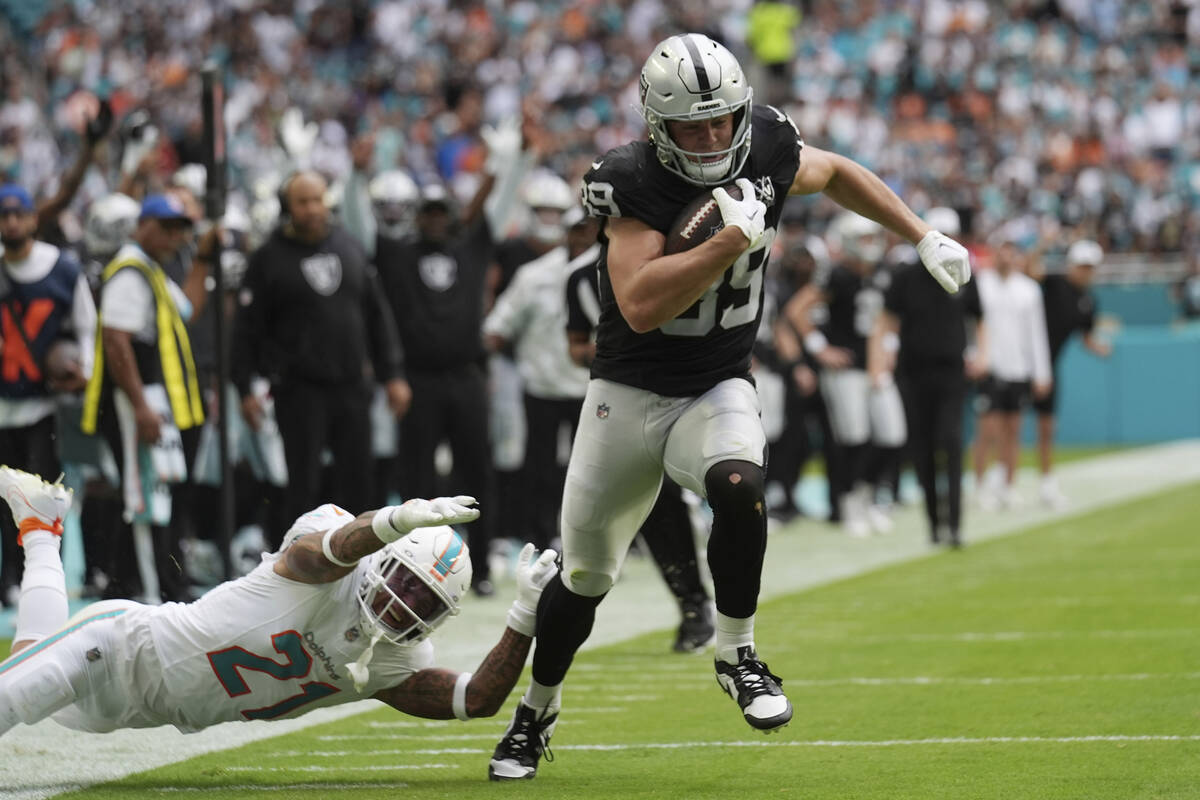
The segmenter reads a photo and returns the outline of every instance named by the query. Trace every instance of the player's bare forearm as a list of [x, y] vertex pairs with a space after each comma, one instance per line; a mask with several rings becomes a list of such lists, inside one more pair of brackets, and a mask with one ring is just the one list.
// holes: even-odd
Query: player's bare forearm
[[663, 255], [665, 236], [636, 220], [615, 219], [608, 222], [608, 233], [610, 241], [607, 263], [614, 293], [623, 317], [635, 332], [648, 332], [675, 318], [695, 303], [722, 274], [747, 248], [747, 240], [739, 228], [726, 228], [695, 248], [679, 253]]
[[[326, 583], [340, 579], [353, 570], [354, 566], [346, 567], [333, 563], [324, 556], [322, 542], [326, 532], [315, 532], [297, 538], [276, 563], [275, 572], [285, 577], [304, 583]], [[335, 532], [330, 539], [330, 552], [340, 561], [352, 564], [382, 548], [384, 544], [371, 528], [375, 510], [361, 514]]]
[[[493, 716], [498, 712], [516, 684], [525, 663], [532, 639], [507, 627], [499, 642], [489, 653], [469, 681], [465, 695], [465, 708], [467, 716], [473, 718]], [[453, 695], [460, 673], [443, 669], [427, 669], [416, 673], [399, 685], [376, 693], [374, 697], [409, 715], [431, 719], [454, 719]]]

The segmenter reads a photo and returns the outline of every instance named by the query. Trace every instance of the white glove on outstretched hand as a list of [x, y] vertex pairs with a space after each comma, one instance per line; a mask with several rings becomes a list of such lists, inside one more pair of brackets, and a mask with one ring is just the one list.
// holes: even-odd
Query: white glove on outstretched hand
[[917, 244], [917, 252], [927, 270], [948, 293], [955, 293], [972, 278], [968, 251], [959, 243], [937, 231], [931, 229]]
[[283, 112], [279, 122], [279, 132], [280, 138], [290, 158], [300, 167], [307, 167], [310, 161], [313, 147], [319, 132], [319, 125], [314, 121], [304, 122], [303, 114], [299, 108], [290, 107]]
[[480, 513], [479, 509], [467, 507], [476, 503], [475, 498], [468, 496], [440, 497], [430, 500], [415, 498], [400, 505], [381, 508], [372, 519], [372, 527], [376, 535], [386, 543], [394, 541], [415, 528], [465, 523], [477, 519]]
[[520, 633], [532, 637], [536, 628], [536, 610], [543, 590], [559, 571], [556, 563], [557, 553], [551, 549], [546, 549], [534, 560], [535, 546], [531, 543], [527, 543], [520, 552], [516, 570], [517, 595], [507, 615], [507, 626]]
[[522, 139], [521, 122], [517, 117], [511, 117], [502, 120], [495, 126], [484, 125], [479, 132], [488, 150], [484, 166], [485, 173], [496, 175], [504, 169], [512, 165], [522, 149]]
[[739, 178], [735, 183], [742, 192], [742, 200], [734, 200], [723, 187], [713, 188], [712, 195], [717, 203], [725, 226], [739, 227], [748, 240], [747, 248], [752, 249], [760, 243], [764, 234], [766, 205], [756, 198], [752, 182], [745, 178]]

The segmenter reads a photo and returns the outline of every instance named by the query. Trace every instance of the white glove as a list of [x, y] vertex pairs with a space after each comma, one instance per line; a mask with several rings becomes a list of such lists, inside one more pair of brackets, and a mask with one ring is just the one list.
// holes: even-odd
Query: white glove
[[968, 251], [959, 243], [937, 231], [931, 229], [920, 241], [917, 245], [918, 254], [927, 270], [947, 292], [954, 293], [971, 279], [971, 271]]
[[494, 176], [514, 164], [522, 149], [522, 136], [520, 120], [514, 116], [500, 121], [496, 126], [483, 125], [480, 132], [488, 151], [484, 166], [485, 172]]
[[159, 134], [158, 128], [153, 126], [147, 126], [143, 131], [139, 139], [130, 139], [126, 142], [121, 162], [121, 175], [131, 175], [135, 173], [142, 162], [146, 157], [158, 144]]
[[302, 111], [295, 107], [290, 107], [283, 112], [279, 122], [279, 132], [280, 138], [290, 158], [300, 167], [305, 167], [310, 163], [312, 150], [316, 139], [319, 133], [319, 126], [314, 120], [305, 124]]
[[536, 629], [536, 610], [542, 592], [558, 571], [556, 563], [557, 553], [550, 549], [544, 551], [534, 560], [535, 546], [531, 543], [526, 543], [519, 555], [516, 571], [517, 595], [507, 615], [507, 626], [520, 633], [532, 637]]
[[430, 500], [415, 498], [397, 506], [386, 507], [377, 511], [372, 521], [372, 527], [376, 535], [386, 543], [394, 541], [415, 528], [459, 524], [473, 521], [479, 517], [480, 510], [467, 507], [477, 502], [474, 497], [466, 496], [440, 497]]
[[739, 227], [748, 240], [748, 249], [752, 249], [760, 243], [764, 234], [766, 205], [756, 197], [752, 183], [747, 178], [740, 178], [735, 182], [742, 194], [742, 200], [734, 200], [725, 189], [718, 187], [711, 192], [716, 201], [725, 225]]

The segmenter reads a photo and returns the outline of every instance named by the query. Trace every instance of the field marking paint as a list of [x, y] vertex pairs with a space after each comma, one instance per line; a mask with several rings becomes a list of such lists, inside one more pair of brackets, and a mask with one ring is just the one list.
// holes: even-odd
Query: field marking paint
[[285, 792], [294, 793], [298, 791], [346, 791], [370, 789], [409, 789], [411, 784], [400, 782], [381, 783], [372, 782], [325, 783], [264, 785], [265, 784], [248, 784], [201, 787], [190, 786], [184, 787], [167, 786], [150, 787], [150, 790], [160, 793], [183, 793], [240, 792], [254, 791], [263, 792]]
[[[458, 769], [461, 765], [433, 763], [426, 764], [369, 765], [359, 766], [347, 766], [343, 765], [335, 766], [306, 765], [286, 767], [282, 766], [233, 766], [223, 767], [223, 771], [233, 771], [246, 773], [259, 772], [316, 772], [339, 771], [355, 772], [368, 771], [443, 769]], [[443, 750], [442, 753], [455, 753], [455, 750]]]
[[[614, 752], [637, 750], [670, 750], [716, 748], [796, 747], [811, 748], [847, 748], [902, 747], [952, 745], [1027, 744], [1069, 744], [1155, 742], [1200, 742], [1200, 735], [1147, 734], [1143, 735], [1121, 735], [1053, 736], [940, 737], [915, 739], [865, 740], [748, 741], [664, 742], [560, 745], [555, 750]], [[413, 755], [468, 754], [488, 754], [492, 749], [457, 748], [452, 750], [426, 749], [407, 751]]]

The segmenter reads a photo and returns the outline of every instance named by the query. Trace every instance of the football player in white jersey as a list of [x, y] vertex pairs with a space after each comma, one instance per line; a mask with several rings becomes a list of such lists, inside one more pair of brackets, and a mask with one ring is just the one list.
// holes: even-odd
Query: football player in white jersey
[[71, 504], [71, 491], [28, 473], [0, 466], [0, 491], [19, 526], [26, 564], [12, 655], [0, 664], [0, 735], [19, 723], [32, 724], [47, 717], [73, 729], [96, 732], [171, 724], [188, 733], [224, 721], [292, 718], [314, 709], [367, 698], [375, 698], [405, 713], [434, 720], [495, 715], [516, 682], [530, 647], [541, 590], [557, 570], [551, 549], [534, 559], [532, 544], [522, 551], [517, 570], [517, 593], [500, 640], [473, 674], [436, 668], [430, 634], [457, 611], [470, 586], [471, 566], [465, 542], [449, 525], [470, 522], [480, 515], [471, 497], [417, 499], [355, 516], [328, 503], [297, 519], [277, 553], [265, 554], [260, 565], [245, 577], [220, 585], [195, 602], [147, 606], [128, 601], [102, 601], [68, 619], [65, 583], [59, 551], [63, 518]]
[[[715, 676], [749, 726], [769, 733], [789, 723], [793, 710], [776, 677], [758, 657], [753, 627], [766, 541], [764, 486], [765, 440], [755, 388], [748, 378], [751, 352], [762, 315], [765, 264], [787, 195], [821, 193], [916, 243], [925, 267], [951, 293], [970, 278], [966, 248], [930, 228], [876, 175], [847, 158], [804, 145], [787, 114], [770, 106], [752, 104], [753, 93], [735, 56], [705, 35], [674, 35], [655, 45], [640, 74], [641, 109], [650, 137], [612, 149], [594, 163], [584, 179], [584, 207], [603, 220], [598, 264], [601, 306], [595, 359], [569, 464], [562, 506], [563, 569], [561, 579], [551, 581], [538, 608], [538, 637], [530, 686], [489, 762], [489, 776], [496, 780], [531, 779], [557, 722], [565, 677], [575, 653], [590, 633], [598, 604], [612, 587], [633, 537], [655, 503], [664, 474], [708, 500], [714, 514], [707, 555], [717, 604]], [[666, 253], [667, 236], [688, 204], [709, 194], [719, 207], [723, 224], [703, 243], [683, 252]], [[721, 187], [736, 181], [740, 200]]]

